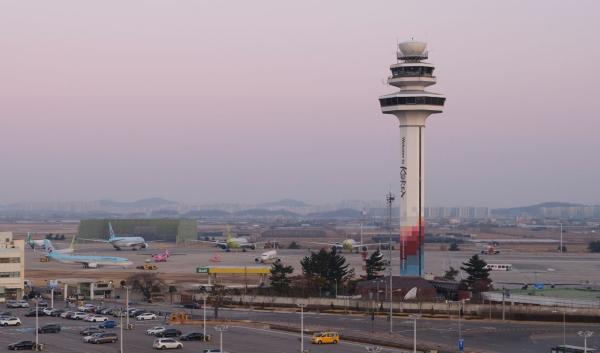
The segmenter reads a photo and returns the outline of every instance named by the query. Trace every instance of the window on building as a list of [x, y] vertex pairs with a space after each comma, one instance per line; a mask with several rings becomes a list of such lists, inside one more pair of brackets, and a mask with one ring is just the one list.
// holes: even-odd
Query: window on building
[[20, 258], [18, 257], [9, 257], [11, 258], [5, 257], [7, 258], [0, 258], [0, 263], [20, 263]]
[[20, 277], [20, 272], [18, 271], [14, 272], [0, 272], [0, 278], [9, 278]]

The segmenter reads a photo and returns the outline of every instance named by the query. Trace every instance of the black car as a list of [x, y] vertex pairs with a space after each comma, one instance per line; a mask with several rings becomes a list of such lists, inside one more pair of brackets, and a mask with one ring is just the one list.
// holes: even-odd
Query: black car
[[103, 343], [115, 343], [118, 339], [117, 334], [113, 333], [102, 333], [93, 337], [89, 342], [90, 343], [98, 344]]
[[160, 332], [156, 333], [155, 336], [158, 337], [178, 337], [181, 335], [181, 331], [177, 329], [171, 328], [170, 328]]
[[193, 341], [195, 340], [200, 341], [204, 341], [204, 337], [203, 333], [197, 332], [190, 332], [180, 336], [179, 340], [180, 339], [182, 341]]
[[[26, 317], [35, 317], [36, 315], [36, 311], [35, 309], [30, 311], [25, 314]], [[44, 314], [42, 309], [38, 309], [37, 311], [37, 315], [39, 316], [43, 316], [46, 314]]]
[[64, 311], [65, 310], [59, 309], [54, 309], [50, 314], [50, 316], [55, 317], [59, 317]]
[[58, 333], [62, 330], [61, 329], [60, 325], [56, 324], [48, 324], [38, 328], [38, 333]]
[[193, 302], [189, 303], [184, 303], [183, 306], [184, 308], [191, 309], [201, 309], [201, 304], [197, 302]]
[[105, 331], [97, 327], [93, 326], [94, 327], [88, 327], [80, 331], [80, 335], [87, 336], [91, 335], [95, 333], [104, 333]]
[[0, 311], [0, 316], [6, 316], [8, 317], [13, 316], [11, 312], [9, 311], [2, 311], [1, 313]]
[[33, 341], [21, 341], [8, 345], [8, 349], [11, 350], [31, 350], [34, 348], [35, 344]]
[[38, 307], [47, 307], [49, 305], [47, 301], [43, 300], [42, 300], [38, 302]]

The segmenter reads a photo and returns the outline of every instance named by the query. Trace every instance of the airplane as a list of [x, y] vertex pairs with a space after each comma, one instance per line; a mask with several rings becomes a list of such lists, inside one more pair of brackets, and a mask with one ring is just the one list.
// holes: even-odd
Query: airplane
[[143, 237], [137, 236], [118, 236], [114, 233], [111, 222], [108, 223], [109, 231], [109, 239], [105, 240], [91, 239], [86, 239], [84, 240], [106, 243], [110, 243], [116, 250], [120, 250], [125, 247], [131, 247], [132, 250], [135, 251], [141, 248], [148, 248], [149, 246]]
[[227, 232], [227, 236], [226, 240], [216, 240], [212, 241], [204, 240], [196, 240], [199, 242], [207, 243], [211, 243], [215, 245], [215, 246], [228, 252], [234, 249], [241, 249], [244, 253], [248, 250], [255, 250], [257, 247], [257, 243], [251, 242], [245, 237], [232, 237], [228, 227]]
[[50, 240], [46, 239], [44, 241], [44, 250], [46, 251], [48, 259], [69, 264], [81, 264], [85, 268], [96, 268], [102, 266], [130, 266], [132, 263], [129, 259], [120, 257], [101, 256], [85, 255], [67, 255], [55, 249]]
[[[45, 239], [39, 240], [33, 240], [29, 231], [26, 239], [26, 244], [28, 245], [35, 251], [37, 246], [38, 247], [44, 249], [45, 245]], [[69, 248], [62, 249], [58, 250], [54, 250], [56, 251], [63, 254], [72, 253], [74, 252], [75, 238], [75, 236], [73, 236]]]
[[255, 258], [255, 262], [264, 264], [269, 263], [280, 263], [281, 259], [277, 256], [277, 251], [275, 250], [268, 250], [270, 251], [263, 252], [260, 256]]
[[174, 255], [187, 255], [183, 253], [172, 253], [167, 249], [166, 248], [163, 252], [152, 254], [137, 254], [140, 255], [150, 255], [150, 258], [145, 261], [148, 262], [152, 262], [150, 261], [157, 262], [167, 262], [168, 258]]

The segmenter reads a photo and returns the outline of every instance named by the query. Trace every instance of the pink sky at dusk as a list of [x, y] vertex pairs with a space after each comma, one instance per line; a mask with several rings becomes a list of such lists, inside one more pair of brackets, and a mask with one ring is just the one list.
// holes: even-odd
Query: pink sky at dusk
[[396, 40], [426, 40], [439, 83], [429, 90], [447, 95], [446, 112], [430, 117], [426, 133], [426, 195], [428, 205], [510, 206], [545, 201], [568, 201], [600, 205], [599, 119], [600, 5], [597, 1], [497, 1], [324, 1], [104, 1], [90, 2], [54, 0], [45, 2], [5, 1], [0, 16], [0, 124], [3, 174], [0, 178], [0, 203], [19, 201], [51, 201], [111, 199], [126, 200], [155, 196], [193, 203], [226, 202], [260, 202], [290, 197], [313, 203], [333, 202], [345, 199], [382, 200], [390, 185], [396, 190], [399, 146], [397, 122], [380, 112], [377, 96], [395, 91], [382, 83], [395, 59]]

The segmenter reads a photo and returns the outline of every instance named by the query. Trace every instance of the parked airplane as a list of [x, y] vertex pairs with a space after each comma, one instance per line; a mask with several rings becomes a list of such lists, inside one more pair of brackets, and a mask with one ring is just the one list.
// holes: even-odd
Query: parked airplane
[[187, 255], [183, 253], [174, 253], [176, 254], [171, 253], [168, 249], [166, 249], [162, 252], [153, 254], [137, 254], [140, 255], [150, 255], [150, 258], [145, 261], [148, 262], [167, 262], [168, 258], [174, 255]]
[[50, 240], [46, 239], [44, 241], [44, 250], [46, 251], [48, 259], [69, 264], [81, 264], [85, 268], [96, 268], [102, 266], [128, 266], [132, 264], [130, 260], [120, 257], [101, 256], [85, 255], [66, 255], [55, 249]]
[[227, 232], [227, 236], [226, 240], [215, 240], [211, 241], [205, 240], [198, 240], [198, 242], [211, 243], [215, 245], [215, 246], [228, 252], [234, 249], [241, 249], [244, 253], [248, 250], [255, 250], [257, 247], [257, 243], [251, 242], [245, 237], [232, 237], [228, 227]]
[[255, 262], [264, 264], [269, 263], [280, 263], [281, 259], [277, 256], [277, 251], [275, 250], [268, 250], [270, 251], [263, 252], [260, 256], [255, 258]]
[[314, 244], [322, 245], [326, 245], [340, 252], [344, 250], [351, 252], [355, 250], [357, 254], [360, 251], [367, 252], [369, 246], [376, 246], [380, 247], [382, 245], [379, 243], [375, 243], [367, 244], [363, 243], [362, 225], [361, 223], [360, 234], [360, 243], [351, 238], [346, 239], [341, 242], [330, 243], [326, 243], [312, 242]]
[[137, 236], [118, 236], [114, 233], [111, 222], [108, 223], [109, 233], [109, 237], [107, 240], [89, 239], [84, 239], [86, 240], [98, 242], [109, 243], [117, 250], [121, 250], [122, 248], [129, 247], [133, 250], [137, 250], [141, 248], [148, 248], [149, 246], [143, 237]]
[[[45, 248], [45, 243], [46, 239], [36, 240], [32, 239], [31, 235], [32, 234], [28, 233], [26, 241], [27, 246], [28, 245], [35, 251], [36, 247], [43, 249]], [[75, 237], [74, 235], [68, 248], [58, 250], [54, 250], [64, 254], [69, 253], [74, 253]]]

